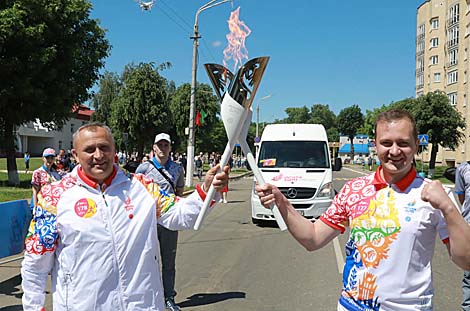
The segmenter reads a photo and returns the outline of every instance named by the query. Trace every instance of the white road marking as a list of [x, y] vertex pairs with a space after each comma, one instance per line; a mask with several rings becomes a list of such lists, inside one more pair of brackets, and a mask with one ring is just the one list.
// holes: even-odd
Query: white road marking
[[338, 268], [339, 274], [342, 274], [345, 262], [343, 257], [342, 250], [340, 246], [338, 237], [337, 237], [333, 239], [333, 245], [336, 257], [337, 264]]

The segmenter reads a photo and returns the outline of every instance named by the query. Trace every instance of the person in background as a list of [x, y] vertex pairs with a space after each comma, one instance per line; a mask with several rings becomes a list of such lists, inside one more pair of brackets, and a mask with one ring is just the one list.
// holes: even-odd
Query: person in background
[[29, 171], [30, 159], [30, 155], [28, 151], [26, 151], [24, 155], [25, 169], [25, 173], [28, 173]]
[[222, 198], [223, 203], [228, 203], [228, 197], [227, 199], [229, 189], [228, 188], [228, 182], [227, 185], [221, 190]]
[[371, 155], [369, 155], [367, 159], [367, 164], [370, 172], [371, 170], [372, 172], [373, 160], [373, 159]]
[[[458, 197], [459, 201], [462, 205], [461, 210], [462, 210], [462, 214], [465, 219], [467, 223], [470, 223], [470, 162], [463, 162], [457, 166], [455, 174], [455, 186], [454, 190]], [[462, 289], [463, 297], [461, 306], [462, 310], [466, 311], [470, 311], [470, 271], [466, 270], [463, 275], [462, 284]]]
[[[177, 163], [171, 160], [171, 139], [169, 135], [165, 133], [159, 133], [154, 140], [153, 151], [154, 157], [148, 161], [144, 162], [137, 168], [136, 173], [143, 174], [159, 185], [160, 189], [170, 195], [182, 196], [185, 182], [183, 168]], [[176, 291], [175, 290], [175, 281], [176, 271], [175, 266], [178, 235], [178, 231], [168, 229], [161, 225], [157, 226], [160, 248], [160, 254], [162, 262], [162, 278], [164, 291], [165, 303], [166, 308], [170, 311], [180, 311], [179, 307], [175, 302]]]
[[31, 205], [32, 209], [34, 215], [38, 200], [37, 196], [39, 192], [43, 186], [59, 180], [61, 179], [61, 176], [57, 170], [55, 165], [56, 157], [56, 153], [54, 149], [50, 148], [45, 148], [42, 155], [43, 165], [39, 168], [33, 171], [31, 185], [32, 183], [32, 192], [33, 192]]
[[417, 175], [413, 162], [419, 146], [416, 124], [411, 114], [397, 108], [378, 113], [375, 124], [375, 143], [379, 160], [381, 164], [374, 173], [353, 179], [347, 182], [335, 197], [333, 203], [316, 222], [312, 223], [299, 214], [277, 187], [267, 184], [255, 187], [261, 202], [267, 208], [275, 202], [293, 237], [309, 251], [318, 250], [326, 245], [349, 227], [349, 239], [345, 246], [346, 258], [343, 273], [343, 287], [337, 306], [337, 311], [360, 310], [433, 310], [432, 260], [437, 234], [446, 247], [453, 262], [465, 270], [470, 270], [470, 227], [460, 213], [452, 193], [449, 189], [445, 189], [439, 181], [426, 179]]
[[201, 155], [199, 155], [196, 157], [195, 164], [196, 170], [199, 181], [203, 180], [202, 179], [203, 171], [203, 160]]
[[159, 267], [157, 223], [176, 231], [193, 228], [206, 196], [205, 190], [213, 185], [217, 192], [226, 185], [228, 177], [228, 167], [223, 168], [222, 173], [216, 174], [218, 167], [208, 171], [203, 184], [196, 185], [196, 190], [185, 199], [166, 193], [155, 183], [140, 173], [129, 177], [114, 163], [115, 143], [110, 128], [98, 123], [89, 123], [79, 128], [73, 135], [73, 155], [78, 161], [78, 166], [60, 181], [41, 187], [37, 210], [25, 242], [25, 251], [21, 269], [23, 311], [38, 311], [45, 303], [47, 278], [51, 273], [52, 285], [53, 310], [84, 310], [121, 311], [134, 310], [163, 311], [165, 307]]

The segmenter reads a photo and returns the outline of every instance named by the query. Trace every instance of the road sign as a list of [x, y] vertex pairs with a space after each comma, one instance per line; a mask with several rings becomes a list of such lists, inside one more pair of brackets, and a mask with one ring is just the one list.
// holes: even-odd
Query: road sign
[[254, 140], [254, 142], [259, 143], [260, 141], [260, 137], [255, 137]]
[[427, 146], [429, 142], [429, 138], [428, 134], [420, 134], [418, 135], [419, 145], [422, 146]]

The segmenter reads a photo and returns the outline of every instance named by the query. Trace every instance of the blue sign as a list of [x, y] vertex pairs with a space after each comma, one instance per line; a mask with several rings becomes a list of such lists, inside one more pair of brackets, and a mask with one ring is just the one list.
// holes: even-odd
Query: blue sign
[[254, 142], [259, 143], [260, 141], [260, 137], [255, 137], [254, 140]]
[[429, 138], [428, 134], [420, 134], [418, 135], [419, 145], [422, 146], [427, 146], [429, 142]]
[[14, 201], [4, 202], [0, 203], [0, 208], [2, 211], [2, 216], [0, 219], [0, 258], [9, 256], [21, 253], [24, 248], [24, 242], [31, 218], [31, 211], [27, 200], [18, 200]]

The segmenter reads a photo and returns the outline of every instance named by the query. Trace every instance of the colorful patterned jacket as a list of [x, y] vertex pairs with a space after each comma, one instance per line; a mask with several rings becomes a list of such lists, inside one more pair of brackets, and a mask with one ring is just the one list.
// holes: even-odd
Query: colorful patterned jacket
[[131, 179], [116, 167], [113, 174], [101, 187], [85, 176], [79, 167], [59, 182], [44, 186], [38, 196], [38, 205], [35, 216], [30, 225], [30, 233], [26, 239], [26, 249], [21, 271], [22, 275], [23, 303], [24, 310], [40, 310], [45, 301], [46, 282], [49, 272], [52, 276], [53, 310], [164, 310], [164, 301], [159, 266], [157, 230], [157, 222], [172, 230], [188, 229], [193, 227], [203, 202], [201, 198], [205, 194], [199, 189], [184, 200], [166, 193], [150, 180], [142, 175], [136, 175]]

